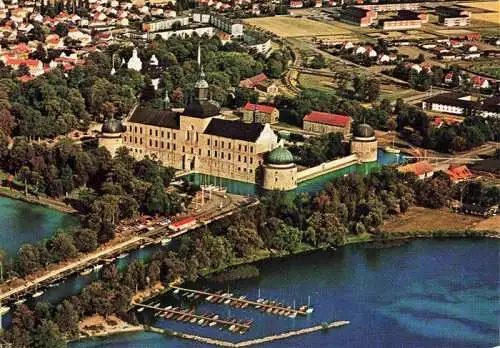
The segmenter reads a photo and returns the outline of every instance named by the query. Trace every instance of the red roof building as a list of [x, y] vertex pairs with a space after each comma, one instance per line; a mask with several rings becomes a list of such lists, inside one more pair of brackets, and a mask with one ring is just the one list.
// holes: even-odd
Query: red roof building
[[263, 73], [261, 73], [257, 75], [247, 79], [240, 81], [240, 82], [239, 86], [243, 88], [254, 88], [261, 83], [266, 81], [269, 78]]
[[344, 137], [350, 136], [352, 119], [350, 116], [313, 111], [306, 115], [303, 120], [303, 129], [309, 131], [316, 133], [325, 133], [338, 132], [343, 133]]
[[447, 171], [446, 173], [447, 173], [451, 181], [455, 183], [471, 179], [473, 175], [467, 166], [463, 165], [462, 166], [458, 166], [456, 167], [450, 166]]
[[405, 165], [398, 168], [398, 172], [399, 171], [403, 173], [414, 173], [419, 179], [423, 179], [432, 177], [434, 173], [434, 168], [428, 161], [424, 160], [422, 161], [421, 161]]
[[260, 112], [267, 113], [272, 113], [275, 109], [276, 111], [276, 107], [267, 105], [257, 104], [253, 104], [249, 102], [248, 101], [244, 108], [248, 111], [252, 111], [256, 110]]
[[191, 216], [190, 216], [172, 223], [169, 226], [170, 229], [176, 231], [178, 231], [192, 226], [196, 224], [196, 218]]
[[243, 118], [245, 122], [249, 122], [265, 124], [267, 123], [272, 124], [279, 122], [279, 111], [276, 107], [268, 105], [256, 104], [251, 103], [247, 102], [247, 103], [244, 107], [243, 114]]

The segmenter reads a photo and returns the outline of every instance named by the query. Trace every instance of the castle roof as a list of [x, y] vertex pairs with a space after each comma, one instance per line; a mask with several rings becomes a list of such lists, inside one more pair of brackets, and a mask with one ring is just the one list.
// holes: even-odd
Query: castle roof
[[324, 112], [313, 111], [304, 117], [304, 121], [307, 121], [317, 123], [332, 125], [332, 126], [345, 127], [351, 121], [351, 117], [344, 115], [326, 113]]
[[264, 125], [256, 123], [247, 123], [240, 121], [234, 121], [215, 118], [211, 120], [204, 133], [206, 134], [245, 141], [254, 142], [258, 139], [264, 128]]
[[179, 129], [179, 115], [175, 112], [171, 110], [160, 108], [154, 108], [146, 106], [139, 106], [134, 112], [132, 116], [130, 117], [129, 122], [144, 124], [153, 126], [164, 127], [174, 129]]
[[268, 154], [266, 159], [266, 163], [271, 164], [282, 165], [291, 164], [295, 161], [294, 160], [293, 156], [290, 151], [285, 148], [281, 146], [274, 149]]

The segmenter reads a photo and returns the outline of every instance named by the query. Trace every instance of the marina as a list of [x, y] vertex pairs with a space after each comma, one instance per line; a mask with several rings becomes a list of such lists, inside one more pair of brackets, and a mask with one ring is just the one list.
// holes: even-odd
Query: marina
[[134, 303], [132, 305], [140, 307], [137, 311], [143, 308], [149, 309], [155, 311], [155, 316], [160, 316], [166, 319], [189, 322], [195, 324], [195, 323], [204, 326], [208, 326], [212, 327], [218, 325], [223, 327], [232, 332], [243, 334], [247, 332], [250, 328], [253, 320], [238, 320], [234, 318], [229, 319], [229, 318], [224, 319], [219, 317], [217, 314], [211, 313], [198, 314], [192, 309], [183, 309], [169, 306], [165, 308], [160, 308], [159, 306]]
[[294, 318], [298, 315], [303, 315], [303, 316], [313, 313], [313, 308], [309, 305], [303, 305], [296, 309], [295, 306], [287, 306], [275, 301], [263, 299], [251, 300], [246, 298], [245, 296], [235, 297], [230, 293], [221, 293], [223, 292], [213, 293], [210, 292], [184, 288], [176, 286], [171, 286], [174, 294], [182, 293], [182, 295], [189, 299], [197, 299], [202, 297], [207, 301], [213, 303], [229, 305], [234, 307], [243, 309], [247, 308], [252, 308], [271, 314], [290, 317], [290, 318]]

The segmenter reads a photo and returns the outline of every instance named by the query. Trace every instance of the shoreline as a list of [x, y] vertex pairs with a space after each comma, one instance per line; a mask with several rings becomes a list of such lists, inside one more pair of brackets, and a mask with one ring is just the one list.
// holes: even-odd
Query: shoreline
[[[455, 239], [474, 239], [479, 238], [500, 239], [500, 232], [481, 230], [465, 230], [455, 231], [437, 230], [424, 232], [420, 231], [400, 233], [388, 233], [392, 235], [398, 235], [391, 238], [375, 239], [373, 235], [361, 235], [346, 241], [338, 248], [372, 242], [388, 242], [402, 240], [406, 241], [432, 239], [436, 240]], [[229, 265], [223, 269], [212, 270], [204, 274], [203, 277], [237, 266], [246, 264], [250, 265], [254, 263], [271, 259], [278, 259], [313, 252], [317, 252], [326, 251], [330, 249], [329, 247], [320, 247], [316, 248], [308, 246], [292, 253], [287, 253], [273, 254], [268, 251], [267, 256], [261, 255], [253, 258], [245, 262], [241, 261]], [[85, 337], [80, 337], [70, 341], [71, 342], [109, 337], [113, 336], [145, 331], [149, 331], [144, 326], [140, 326], [133, 329], [119, 330], [107, 333], [102, 333]], [[142, 299], [144, 301], [150, 300], [166, 293], [171, 290], [168, 286], [162, 290]]]
[[38, 199], [33, 196], [25, 196], [23, 192], [17, 190], [4, 187], [0, 187], [0, 197], [3, 197], [12, 199], [22, 201], [26, 203], [38, 205], [47, 208], [52, 209], [57, 211], [75, 216], [81, 216], [78, 211], [74, 209], [62, 202], [56, 200], [43, 197], [38, 198]]

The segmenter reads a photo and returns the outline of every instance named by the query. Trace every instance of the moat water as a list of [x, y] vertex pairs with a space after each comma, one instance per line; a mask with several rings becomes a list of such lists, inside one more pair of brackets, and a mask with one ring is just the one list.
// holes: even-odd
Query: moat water
[[[155, 326], [236, 342], [314, 325], [331, 320], [348, 320], [352, 323], [345, 327], [269, 343], [266, 347], [480, 347], [492, 347], [499, 344], [498, 328], [500, 324], [499, 255], [500, 241], [482, 239], [470, 240], [418, 240], [397, 248], [381, 249], [365, 249], [359, 246], [351, 246], [328, 252], [319, 252], [282, 259], [265, 261], [259, 264], [261, 273], [259, 277], [243, 281], [220, 284], [198, 284], [198, 286], [223, 289], [252, 298], [263, 297], [291, 304], [295, 300], [297, 304], [306, 303], [309, 295], [315, 310], [310, 316], [293, 319], [264, 314], [252, 309], [244, 310], [201, 302], [197, 307], [197, 312], [215, 312], [222, 316], [255, 319], [252, 328], [243, 336], [212, 328], [201, 328], [192, 324], [163, 320], [152, 320]], [[149, 333], [139, 333], [73, 343], [70, 348], [103, 347], [111, 348], [138, 347], [202, 347], [206, 345]], [[180, 304], [179, 300], [168, 294], [162, 298], [162, 304]], [[146, 311], [137, 314], [141, 320], [150, 320], [150, 315]]]
[[20, 247], [24, 244], [29, 243], [35, 243], [54, 234], [57, 229], [64, 229], [77, 224], [77, 219], [70, 215], [46, 207], [8, 198], [0, 197], [0, 249], [4, 250], [8, 256], [15, 256]]

